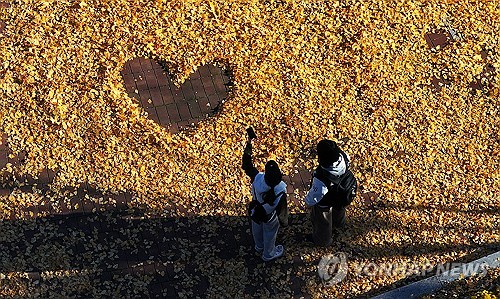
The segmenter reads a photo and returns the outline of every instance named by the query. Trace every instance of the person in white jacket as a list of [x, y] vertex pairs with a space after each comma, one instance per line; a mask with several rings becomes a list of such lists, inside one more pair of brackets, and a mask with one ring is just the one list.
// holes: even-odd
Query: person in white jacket
[[342, 228], [345, 224], [345, 206], [329, 205], [323, 204], [321, 201], [328, 191], [328, 187], [325, 184], [325, 180], [319, 178], [319, 172], [323, 173], [327, 176], [334, 179], [339, 178], [345, 173], [349, 166], [349, 159], [348, 155], [341, 151], [335, 142], [330, 140], [325, 139], [320, 141], [317, 146], [317, 150], [319, 166], [314, 172], [312, 181], [311, 188], [305, 198], [306, 206], [311, 208], [310, 216], [312, 223], [313, 230], [312, 235], [312, 241], [316, 244], [324, 246], [329, 246], [333, 241], [332, 235], [334, 227]]
[[280, 224], [278, 217], [279, 210], [283, 207], [283, 201], [286, 206], [286, 185], [282, 180], [282, 174], [277, 163], [273, 160], [268, 161], [265, 166], [265, 172], [259, 172], [254, 166], [252, 160], [252, 150], [251, 141], [249, 140], [244, 151], [242, 168], [250, 178], [252, 183], [252, 187], [251, 191], [253, 200], [262, 210], [262, 220], [257, 220], [252, 217], [251, 227], [256, 250], [261, 256], [264, 261], [271, 261], [283, 255], [284, 249], [283, 245], [275, 245], [277, 235]]

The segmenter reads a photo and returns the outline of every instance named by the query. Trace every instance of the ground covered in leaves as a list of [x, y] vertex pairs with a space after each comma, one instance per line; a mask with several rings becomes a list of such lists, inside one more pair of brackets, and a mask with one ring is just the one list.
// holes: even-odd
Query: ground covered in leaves
[[[161, 221], [174, 220], [172, 239], [182, 226], [197, 227], [198, 220], [220, 228], [229, 217], [234, 240], [212, 240], [196, 230], [188, 236], [197, 240], [186, 243], [181, 239], [150, 240], [156, 245], [165, 243], [165, 254], [151, 255], [158, 263], [182, 263], [183, 258], [196, 262], [194, 271], [182, 269], [172, 283], [178, 294], [200, 287], [211, 297], [268, 296], [289, 297], [299, 284], [300, 292], [314, 297], [331, 296], [346, 298], [375, 293], [412, 279], [411, 275], [349, 275], [339, 286], [323, 287], [314, 269], [323, 254], [339, 251], [347, 252], [350, 266], [369, 262], [422, 265], [466, 260], [499, 248], [500, 139], [500, 71], [490, 76], [483, 90], [473, 92], [470, 87], [488, 64], [500, 70], [500, 8], [497, 1], [368, 1], [138, 1], [13, 1], [9, 7], [0, 6], [0, 21], [4, 24], [0, 39], [0, 125], [13, 156], [24, 155], [23, 163], [6, 165], [3, 170], [10, 191], [1, 197], [2, 235], [2, 279], [13, 283], [3, 285], [2, 292], [22, 294], [56, 291], [74, 283], [71, 293], [92, 289], [96, 298], [102, 292], [129, 294], [144, 292], [152, 282], [147, 274], [113, 280], [98, 274], [114, 265], [114, 249], [144, 246], [125, 236], [135, 230], [114, 216], [109, 221], [119, 221], [111, 230], [121, 231], [120, 239], [100, 239], [92, 232], [67, 231], [51, 218], [30, 219], [24, 210], [41, 204], [59, 207], [65, 189], [87, 184], [104, 191], [134, 193], [130, 206], [156, 212], [157, 225], [143, 224], [143, 229], [164, 227]], [[293, 173], [299, 164], [312, 169], [315, 159], [304, 155], [324, 136], [338, 141], [352, 159], [353, 170], [362, 185], [361, 195], [349, 209], [347, 227], [331, 248], [317, 249], [295, 239], [311, 230], [305, 220], [279, 232], [288, 253], [273, 266], [251, 265], [245, 260], [252, 255], [244, 206], [249, 200], [248, 182], [240, 168], [246, 125], [252, 124], [260, 137], [255, 147], [258, 168], [269, 158], [276, 159], [286, 173]], [[213, 61], [231, 68], [235, 80], [231, 96], [216, 116], [198, 124], [196, 128], [173, 135], [146, 117], [136, 100], [127, 96], [120, 72], [126, 62], [138, 56], [163, 60], [179, 84], [200, 66]], [[20, 188], [23, 182], [12, 182], [12, 173], [36, 176], [47, 168], [56, 173], [50, 195]], [[443, 27], [446, 22], [462, 36], [442, 49], [429, 49], [424, 34]], [[29, 227], [43, 236], [55, 236], [43, 245], [31, 245]], [[194, 247], [204, 244], [216, 247], [204, 258]], [[431, 81], [446, 74], [445, 85], [437, 92]], [[228, 247], [238, 253], [231, 257], [217, 257], [217, 251]], [[274, 287], [259, 287], [264, 274], [271, 278]], [[291, 204], [296, 218], [306, 212], [301, 205]], [[46, 276], [18, 278], [36, 270]], [[180, 246], [181, 256], [170, 256]], [[84, 251], [67, 250], [73, 244]], [[103, 279], [103, 284], [94, 284], [93, 279]], [[242, 245], [236, 249], [227, 243]]]

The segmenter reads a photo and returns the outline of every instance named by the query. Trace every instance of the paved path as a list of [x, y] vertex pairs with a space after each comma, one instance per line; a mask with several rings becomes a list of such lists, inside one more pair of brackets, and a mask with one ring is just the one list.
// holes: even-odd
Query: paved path
[[[233, 292], [231, 296], [240, 297], [244, 295], [260, 297], [260, 294], [285, 294], [293, 298], [309, 297], [300, 290], [306, 283], [295, 275], [304, 264], [299, 256], [284, 258], [280, 261], [264, 264], [254, 250], [247, 217], [201, 217], [179, 218], [149, 217], [137, 210], [116, 210], [102, 213], [74, 213], [27, 220], [0, 221], [0, 229], [5, 232], [16, 232], [16, 236], [4, 236], [0, 246], [0, 274], [21, 273], [25, 275], [18, 284], [25, 287], [32, 293], [38, 293], [41, 298], [48, 298], [55, 294], [64, 294], [81, 298], [99, 292], [103, 297], [144, 298], [180, 298], [183, 294], [188, 298], [194, 298], [193, 294], [203, 297], [208, 293], [217, 294], [219, 289]], [[279, 239], [288, 248], [305, 237], [300, 232], [306, 220], [305, 215], [292, 215], [291, 220], [292, 228], [282, 229]], [[13, 289], [14, 279], [0, 280], [0, 282]], [[65, 271], [70, 274], [50, 277], [52, 271]], [[81, 280], [79, 287], [71, 284]], [[283, 240], [284, 236], [294, 236], [290, 239]], [[291, 272], [291, 280], [287, 277]]]

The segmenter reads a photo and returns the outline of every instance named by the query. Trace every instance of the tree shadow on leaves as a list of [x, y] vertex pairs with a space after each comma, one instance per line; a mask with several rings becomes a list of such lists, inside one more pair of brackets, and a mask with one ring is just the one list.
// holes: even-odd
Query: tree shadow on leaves
[[[49, 298], [63, 294], [68, 297], [87, 298], [117, 297], [132, 298], [225, 297], [282, 297], [309, 298], [307, 285], [312, 279], [316, 285], [322, 284], [316, 271], [319, 261], [325, 253], [345, 252], [349, 259], [358, 260], [370, 259], [377, 260], [399, 256], [415, 257], [424, 255], [476, 249], [476, 254], [484, 255], [498, 249], [500, 244], [493, 240], [485, 244], [449, 244], [418, 242], [397, 243], [383, 242], [372, 245], [362, 242], [367, 235], [379, 232], [382, 237], [388, 229], [433, 231], [446, 228], [430, 223], [414, 227], [405, 225], [390, 215], [390, 209], [404, 209], [386, 204], [354, 205], [347, 208], [347, 226], [341, 231], [336, 232], [333, 246], [321, 249], [306, 241], [306, 236], [312, 232], [309, 217], [304, 213], [290, 215], [290, 225], [279, 230], [277, 243], [285, 245], [285, 256], [273, 262], [264, 263], [255, 251], [248, 218], [241, 216], [216, 216], [164, 217], [144, 209], [130, 208], [127, 203], [133, 196], [129, 194], [113, 195], [121, 199], [120, 204], [100, 205], [86, 199], [86, 195], [103, 196], [98, 190], [74, 190], [71, 204], [79, 204], [62, 208], [57, 212], [31, 207], [32, 214], [24, 213], [23, 217], [0, 221], [0, 295], [28, 298], [36, 296]], [[364, 298], [422, 278], [413, 276], [398, 281], [392, 285], [370, 290], [358, 298]], [[478, 257], [461, 257], [461, 263]], [[50, 189], [43, 189], [45, 195], [50, 193]]]
[[[160, 217], [148, 214], [145, 210], [133, 209], [116, 209], [96, 212], [77, 212], [27, 219], [4, 220], [0, 222], [0, 279], [3, 285], [0, 293], [22, 298], [36, 296], [48, 298], [62, 294], [71, 297], [84, 298], [121, 297], [128, 298], [148, 298], [211, 297], [218, 295], [233, 297], [281, 296], [290, 297], [308, 295], [301, 292], [304, 282], [295, 275], [298, 269], [291, 252], [287, 256], [265, 264], [254, 250], [248, 217], [225, 217], [199, 216], [182, 218]], [[282, 230], [278, 239], [287, 249], [296, 240], [284, 238]], [[305, 215], [293, 215], [290, 222], [296, 226], [303, 221]]]

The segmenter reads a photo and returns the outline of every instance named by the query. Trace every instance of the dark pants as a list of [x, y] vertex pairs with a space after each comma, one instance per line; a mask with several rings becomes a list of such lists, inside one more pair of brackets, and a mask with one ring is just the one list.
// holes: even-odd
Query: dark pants
[[284, 194], [278, 203], [276, 208], [276, 212], [280, 223], [280, 226], [285, 227], [287, 227], [289, 223], [288, 219], [289, 215], [289, 211], [287, 203], [287, 199], [286, 194]]
[[323, 246], [329, 246], [333, 241], [332, 235], [334, 227], [339, 228], [343, 227], [345, 224], [345, 206], [338, 210], [330, 207], [325, 208], [314, 205], [311, 210], [311, 218], [313, 230], [312, 236], [315, 244]]

